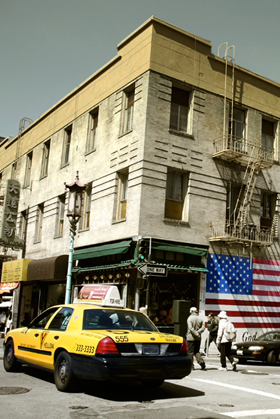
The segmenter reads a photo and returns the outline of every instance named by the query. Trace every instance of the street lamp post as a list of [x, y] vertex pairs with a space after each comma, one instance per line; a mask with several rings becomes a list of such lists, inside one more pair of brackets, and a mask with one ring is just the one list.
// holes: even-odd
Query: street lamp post
[[69, 189], [67, 216], [69, 218], [70, 228], [70, 245], [68, 262], [67, 279], [66, 285], [65, 304], [70, 304], [71, 294], [72, 271], [73, 255], [74, 243], [74, 239], [76, 232], [77, 224], [81, 216], [82, 204], [82, 195], [83, 191], [87, 188], [87, 183], [86, 185], [82, 184], [79, 180], [79, 173], [78, 170], [75, 181], [69, 184], [64, 183], [65, 187]]

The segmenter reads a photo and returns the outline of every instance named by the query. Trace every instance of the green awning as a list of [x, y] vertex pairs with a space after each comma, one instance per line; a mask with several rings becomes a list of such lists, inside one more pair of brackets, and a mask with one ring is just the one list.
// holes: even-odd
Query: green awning
[[161, 243], [152, 241], [152, 248], [155, 250], [160, 250], [176, 252], [195, 255], [200, 256], [204, 256], [207, 254], [208, 248], [206, 247], [199, 248], [197, 247], [178, 245], [170, 245], [165, 243]]
[[93, 258], [122, 253], [126, 253], [128, 250], [132, 241], [130, 240], [128, 241], [124, 241], [98, 246], [87, 248], [74, 251], [73, 256], [73, 260], [77, 260]]

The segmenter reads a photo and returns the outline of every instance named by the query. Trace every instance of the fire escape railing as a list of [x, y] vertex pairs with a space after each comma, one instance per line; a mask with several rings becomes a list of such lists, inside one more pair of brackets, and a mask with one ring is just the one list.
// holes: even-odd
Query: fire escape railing
[[222, 241], [255, 245], [262, 246], [271, 246], [272, 242], [272, 229], [259, 227], [249, 222], [250, 206], [257, 180], [260, 171], [272, 167], [274, 163], [274, 150], [262, 145], [257, 145], [246, 140], [232, 135], [224, 135], [223, 137], [214, 141], [215, 150], [213, 157], [219, 158], [238, 163], [246, 167], [244, 178], [244, 183], [245, 189], [243, 195], [239, 195], [237, 206], [239, 208], [235, 220], [230, 222], [220, 222], [217, 224], [210, 223], [212, 234], [208, 241]]

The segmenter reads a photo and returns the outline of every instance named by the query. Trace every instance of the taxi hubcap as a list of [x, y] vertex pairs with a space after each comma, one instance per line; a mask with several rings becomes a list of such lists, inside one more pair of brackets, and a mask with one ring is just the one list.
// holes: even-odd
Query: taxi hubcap
[[67, 364], [65, 360], [63, 360], [60, 365], [59, 374], [62, 381], [64, 381], [67, 375]]

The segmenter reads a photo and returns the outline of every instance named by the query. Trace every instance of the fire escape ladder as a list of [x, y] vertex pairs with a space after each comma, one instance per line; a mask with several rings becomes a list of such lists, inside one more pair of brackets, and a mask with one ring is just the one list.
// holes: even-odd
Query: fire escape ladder
[[250, 207], [251, 202], [253, 194], [256, 184], [259, 172], [260, 172], [260, 167], [261, 161], [254, 161], [249, 163], [246, 170], [244, 178], [248, 177], [243, 195], [241, 189], [236, 207], [240, 206], [239, 207], [238, 213], [233, 231], [233, 235], [236, 235], [237, 231], [242, 231], [243, 227], [247, 223]]

